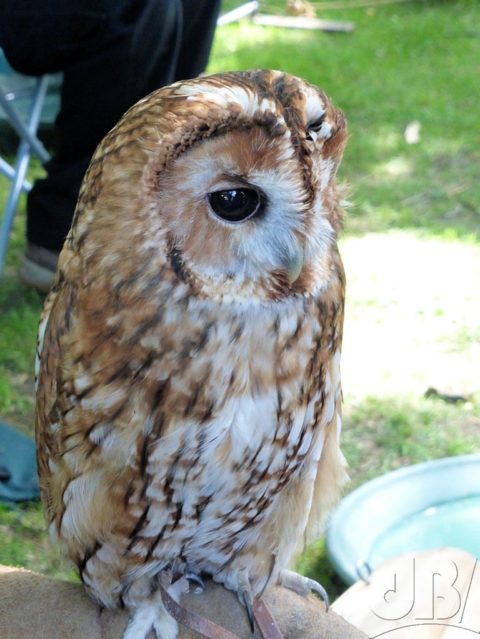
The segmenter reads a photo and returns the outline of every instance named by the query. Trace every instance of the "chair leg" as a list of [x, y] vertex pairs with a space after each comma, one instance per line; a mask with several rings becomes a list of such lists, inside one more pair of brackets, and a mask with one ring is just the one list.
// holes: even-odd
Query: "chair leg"
[[[5, 176], [11, 181], [15, 178], [15, 171], [13, 167], [0, 156], [0, 172]], [[21, 189], [26, 192], [31, 190], [32, 186], [30, 182], [25, 179]]]
[[[22, 120], [17, 111], [12, 104], [12, 100], [8, 98], [8, 94], [4, 94], [0, 93], [0, 105], [7, 115], [10, 123], [13, 127], [21, 139], [28, 142], [34, 154], [39, 158], [42, 163], [46, 163], [49, 159], [49, 155], [42, 143], [36, 136], [39, 121], [49, 81], [48, 76], [44, 75], [38, 79], [32, 97], [32, 102], [29, 115], [26, 121]], [[34, 127], [31, 123], [35, 123]]]
[[37, 131], [44, 99], [48, 82], [47, 76], [43, 76], [38, 80], [26, 125], [21, 128], [28, 132], [28, 135], [22, 137], [17, 153], [14, 169], [14, 176], [8, 197], [0, 230], [0, 276], [2, 272], [11, 229], [15, 212], [25, 179], [32, 150], [31, 144], [32, 138], [36, 139], [35, 135]]
[[12, 224], [19, 198], [22, 190], [22, 186], [28, 166], [30, 158], [30, 148], [28, 143], [22, 142], [18, 151], [14, 169], [15, 171], [15, 176], [11, 186], [5, 208], [4, 215], [0, 229], [0, 274], [2, 272]]

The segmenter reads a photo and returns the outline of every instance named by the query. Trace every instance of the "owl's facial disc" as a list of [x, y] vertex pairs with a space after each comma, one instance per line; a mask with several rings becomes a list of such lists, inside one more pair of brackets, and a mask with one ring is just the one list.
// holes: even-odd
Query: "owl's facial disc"
[[274, 139], [261, 126], [246, 130], [235, 130], [195, 144], [163, 170], [158, 180], [158, 199], [162, 225], [167, 231], [183, 263], [202, 286], [218, 288], [223, 281], [238, 296], [250, 296], [250, 286], [258, 292], [269, 282], [281, 282], [286, 292], [292, 284], [300, 280], [305, 268], [311, 261], [305, 229], [307, 210], [302, 172], [289, 138]]
[[[254, 217], [260, 216], [265, 213], [267, 199], [264, 193], [256, 189], [248, 188], [239, 188], [216, 191], [207, 194], [206, 198], [208, 203], [209, 210], [217, 219], [232, 225], [238, 225]], [[303, 245], [298, 245], [280, 259], [280, 264], [284, 269], [291, 284], [297, 280], [303, 268], [305, 256]]]
[[[214, 220], [234, 229], [239, 227], [249, 220], [261, 220], [262, 216], [270, 214], [268, 210], [270, 205], [269, 198], [262, 189], [249, 186], [244, 187], [224, 188], [208, 193], [205, 198], [208, 206], [208, 211], [212, 216]], [[277, 266], [286, 273], [288, 280], [292, 284], [297, 280], [301, 273], [304, 265], [305, 256], [304, 245], [291, 242], [289, 248], [278, 251]]]

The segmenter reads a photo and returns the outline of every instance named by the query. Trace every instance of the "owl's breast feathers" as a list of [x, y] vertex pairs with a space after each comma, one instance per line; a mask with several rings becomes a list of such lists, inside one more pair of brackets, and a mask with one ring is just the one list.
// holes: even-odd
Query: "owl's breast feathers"
[[318, 298], [295, 298], [266, 307], [258, 304], [251, 307], [200, 303], [189, 296], [187, 287], [165, 285], [163, 306], [138, 297], [137, 302], [108, 304], [106, 291], [65, 286], [52, 294], [51, 310], [43, 342], [44, 357], [39, 380], [38, 440], [39, 466], [48, 519], [79, 564], [99, 540], [117, 536], [124, 552], [141, 562], [180, 551], [202, 565], [201, 554], [210, 547], [206, 564], [217, 568], [231, 558], [234, 537], [240, 546], [274, 505], [275, 498], [298, 474], [307, 473], [313, 481], [328, 428], [336, 432], [340, 398], [339, 358], [343, 316], [343, 271], [338, 257], [331, 266], [332, 281]]

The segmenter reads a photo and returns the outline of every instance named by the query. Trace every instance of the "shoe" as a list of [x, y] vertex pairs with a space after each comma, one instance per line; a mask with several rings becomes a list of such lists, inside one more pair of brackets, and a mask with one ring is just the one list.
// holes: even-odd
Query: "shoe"
[[40, 292], [45, 293], [49, 291], [54, 280], [58, 259], [59, 253], [28, 242], [26, 250], [21, 260], [21, 264], [19, 274], [21, 281], [28, 286], [35, 289]]

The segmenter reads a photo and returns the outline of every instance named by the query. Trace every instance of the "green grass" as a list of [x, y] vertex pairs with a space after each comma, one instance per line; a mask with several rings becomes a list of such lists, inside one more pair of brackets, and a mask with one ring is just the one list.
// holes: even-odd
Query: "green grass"
[[44, 521], [40, 503], [31, 503], [23, 504], [13, 507], [9, 505], [0, 503], [0, 537], [2, 541], [2, 548], [0, 558], [0, 564], [20, 566], [46, 574], [51, 574], [63, 579], [77, 580], [77, 576], [73, 570], [51, 546], [45, 533]]
[[366, 397], [360, 401], [352, 401], [346, 408], [346, 425], [343, 435], [343, 447], [350, 464], [351, 487], [355, 487], [366, 480], [404, 465], [422, 462], [430, 459], [477, 452], [480, 441], [478, 430], [480, 423], [471, 404], [450, 405], [436, 398], [390, 397]]
[[32, 371], [33, 361], [35, 352], [36, 328], [42, 303], [41, 296], [20, 284], [13, 276], [8, 275], [0, 281], [0, 415], [7, 420], [19, 425], [26, 432], [32, 433], [34, 394]]
[[[322, 87], [348, 116], [350, 139], [340, 176], [350, 184], [352, 206], [348, 217], [343, 248], [350, 280], [345, 353], [345, 409], [343, 447], [351, 467], [352, 487], [401, 465], [480, 450], [478, 363], [480, 308], [477, 303], [480, 226], [480, 181], [478, 177], [480, 150], [478, 61], [480, 56], [480, 4], [474, 0], [415, 2], [371, 8], [323, 12], [321, 17], [354, 21], [357, 29], [349, 35], [254, 27], [247, 21], [217, 30], [210, 71], [273, 67], [299, 75]], [[0, 281], [0, 416], [31, 433], [33, 418], [33, 361], [36, 327], [42, 297], [20, 285], [15, 273], [24, 243], [24, 212], [17, 216], [5, 274]], [[0, 506], [0, 563], [26, 566], [46, 573], [71, 578], [71, 573], [47, 545], [39, 503], [14, 507]], [[301, 558], [299, 568], [324, 582], [333, 598], [343, 588], [326, 563], [323, 540], [318, 541]], [[445, 390], [471, 395], [466, 403], [451, 406], [435, 398], [424, 398], [424, 391], [438, 379], [453, 385]], [[393, 241], [395, 264], [386, 264], [389, 255], [376, 256], [372, 236], [389, 248], [393, 230], [403, 230]], [[413, 346], [419, 357], [398, 366], [402, 347], [395, 349], [400, 339]], [[403, 132], [413, 120], [421, 124], [419, 143], [408, 145]], [[418, 278], [405, 267], [415, 258], [421, 271], [423, 255], [428, 256], [429, 273]], [[370, 369], [372, 359], [361, 350], [363, 339], [375, 352], [375, 370]], [[7, 185], [0, 179], [0, 208], [4, 200]], [[284, 6], [283, 0], [272, 0], [273, 10]], [[454, 276], [443, 286], [451, 270]], [[460, 295], [456, 282], [464, 284]], [[391, 274], [398, 273], [393, 286]]]

